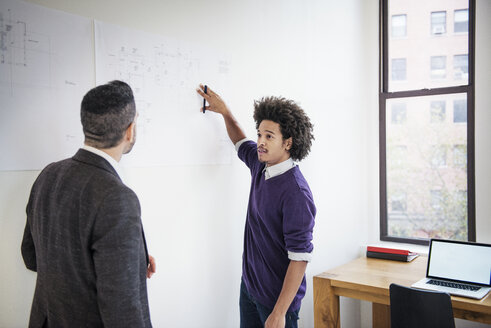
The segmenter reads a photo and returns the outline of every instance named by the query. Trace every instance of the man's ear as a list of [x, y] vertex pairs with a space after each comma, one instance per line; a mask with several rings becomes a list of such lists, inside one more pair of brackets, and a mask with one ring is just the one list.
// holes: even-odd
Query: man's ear
[[285, 148], [288, 152], [292, 147], [292, 137], [289, 138], [284, 140]]
[[129, 126], [126, 131], [125, 135], [125, 139], [130, 142], [132, 142], [134, 140], [135, 136], [135, 121], [133, 121]]

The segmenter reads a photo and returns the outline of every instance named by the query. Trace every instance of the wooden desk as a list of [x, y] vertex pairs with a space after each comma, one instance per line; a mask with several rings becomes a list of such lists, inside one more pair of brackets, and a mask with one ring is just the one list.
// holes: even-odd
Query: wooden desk
[[[417, 281], [425, 276], [427, 257], [420, 256], [411, 262], [402, 262], [361, 257], [346, 264], [320, 274], [313, 277], [314, 309], [314, 324], [315, 328], [334, 327], [340, 327], [339, 296], [348, 297], [372, 302], [373, 328], [390, 327], [390, 311], [389, 284], [394, 283], [406, 286], [410, 286]], [[491, 297], [489, 293], [482, 301], [452, 296], [452, 304], [455, 317], [484, 323], [491, 323]]]

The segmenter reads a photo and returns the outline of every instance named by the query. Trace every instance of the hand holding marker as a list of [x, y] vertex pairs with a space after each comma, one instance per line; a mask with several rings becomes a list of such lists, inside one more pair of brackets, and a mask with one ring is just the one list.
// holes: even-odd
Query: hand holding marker
[[[203, 114], [205, 113], [206, 107], [206, 100], [207, 99], [203, 98]], [[204, 88], [204, 93], [207, 94], [207, 85], [205, 85]]]
[[[217, 94], [210, 88], [206, 85], [200, 84], [196, 90], [199, 95], [203, 97], [203, 106], [201, 109], [205, 114], [205, 110], [214, 112], [222, 115], [226, 115], [231, 114], [227, 106], [218, 94]], [[205, 104], [208, 103], [208, 105]]]

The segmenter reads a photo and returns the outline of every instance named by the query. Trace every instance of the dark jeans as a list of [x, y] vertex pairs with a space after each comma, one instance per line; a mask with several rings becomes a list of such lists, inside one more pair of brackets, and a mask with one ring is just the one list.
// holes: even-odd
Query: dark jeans
[[[272, 310], [262, 305], [255, 300], [248, 292], [243, 281], [241, 283], [239, 306], [240, 304], [240, 328], [260, 328], [264, 327], [265, 322], [272, 311]], [[299, 310], [291, 312], [287, 312], [285, 320], [286, 320], [285, 328], [297, 328], [298, 314]]]

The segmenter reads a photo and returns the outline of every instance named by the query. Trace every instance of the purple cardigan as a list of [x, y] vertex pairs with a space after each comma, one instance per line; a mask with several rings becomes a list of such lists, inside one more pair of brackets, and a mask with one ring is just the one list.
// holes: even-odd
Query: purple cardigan
[[[249, 167], [252, 177], [245, 229], [242, 278], [249, 293], [261, 304], [272, 310], [279, 296], [290, 260], [288, 256], [288, 251], [296, 253], [309, 253], [313, 251], [312, 236], [316, 211], [311, 191], [308, 184], [297, 166], [278, 176], [265, 180], [263, 170], [266, 164], [259, 162], [257, 155], [257, 146], [255, 142], [247, 141], [240, 146], [238, 153], [239, 158]], [[299, 309], [306, 290], [306, 281], [304, 276], [300, 287], [288, 311], [295, 311]]]

